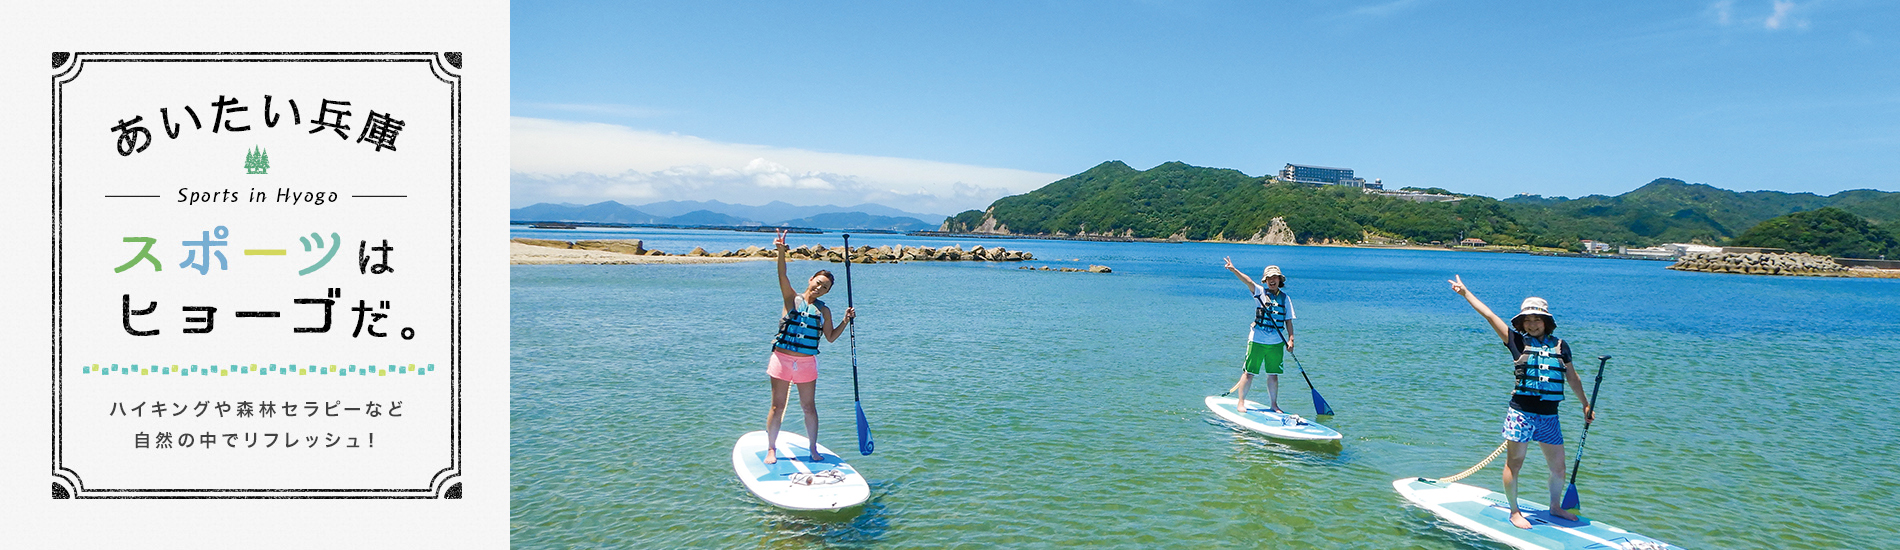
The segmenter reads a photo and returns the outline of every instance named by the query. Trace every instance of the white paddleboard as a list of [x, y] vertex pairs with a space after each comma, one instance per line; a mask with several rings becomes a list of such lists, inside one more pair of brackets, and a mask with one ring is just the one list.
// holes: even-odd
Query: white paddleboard
[[[767, 439], [765, 430], [750, 432], [741, 437], [734, 447], [732, 460], [735, 472], [750, 492], [772, 505], [795, 510], [833, 510], [861, 504], [869, 498], [869, 486], [865, 479], [853, 468], [823, 445], [818, 446], [820, 462], [811, 461], [808, 441], [804, 436], [781, 429], [777, 437], [776, 464], [764, 464]], [[809, 479], [809, 484], [799, 483]]]
[[1231, 397], [1209, 396], [1205, 401], [1208, 408], [1227, 421], [1270, 437], [1294, 440], [1338, 440], [1342, 437], [1339, 432], [1296, 415], [1272, 412], [1264, 406], [1252, 401], [1247, 401], [1247, 411], [1244, 415], [1236, 411], [1236, 399]]
[[1518, 549], [1535, 550], [1682, 550], [1678, 547], [1579, 515], [1579, 521], [1569, 521], [1550, 514], [1547, 507], [1522, 498], [1518, 499], [1518, 506], [1533, 525], [1532, 529], [1522, 529], [1510, 524], [1508, 502], [1503, 495], [1480, 487], [1415, 478], [1403, 478], [1392, 483], [1396, 490], [1410, 501], [1457, 525]]

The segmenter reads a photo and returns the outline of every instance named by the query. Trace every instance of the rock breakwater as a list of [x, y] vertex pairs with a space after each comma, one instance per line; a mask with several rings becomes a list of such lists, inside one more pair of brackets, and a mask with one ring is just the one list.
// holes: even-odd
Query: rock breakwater
[[[850, 260], [855, 263], [888, 263], [914, 261], [1022, 261], [1035, 259], [1032, 253], [1022, 251], [1014, 251], [1001, 247], [987, 248], [979, 244], [966, 250], [957, 245], [938, 247], [922, 247], [902, 245], [886, 245], [878, 247], [862, 246], [850, 249]], [[822, 245], [806, 245], [790, 249], [790, 258], [841, 262], [845, 261], [845, 249], [841, 247], [826, 247]], [[772, 257], [772, 250], [749, 247], [732, 253]]]
[[1070, 272], [1105, 273], [1112, 273], [1112, 269], [1106, 266], [1098, 265], [1091, 265], [1086, 268], [1066, 267], [1054, 268], [1045, 265], [1040, 267], [1028, 266], [1022, 266], [1017, 268], [1022, 270], [1045, 271]]
[[[1034, 260], [1033, 253], [979, 245], [964, 250], [959, 244], [939, 247], [896, 245], [886, 245], [877, 247], [866, 246], [854, 247], [850, 250], [850, 260], [854, 263], [890, 263], [916, 261], [992, 261], [997, 262]], [[569, 241], [541, 239], [517, 238], [512, 241], [525, 245], [550, 248], [609, 252], [626, 255], [660, 257], [755, 259], [770, 259], [775, 257], [775, 250], [752, 245], [742, 249], [711, 252], [699, 246], [683, 254], [669, 254], [661, 250], [645, 248], [642, 241], [633, 239]], [[844, 247], [828, 247], [821, 245], [805, 245], [788, 250], [789, 259], [843, 262], [846, 256]]]
[[1768, 275], [1847, 276], [1849, 269], [1833, 261], [1831, 257], [1797, 253], [1692, 253], [1682, 257], [1668, 268], [1673, 270], [1724, 273]]

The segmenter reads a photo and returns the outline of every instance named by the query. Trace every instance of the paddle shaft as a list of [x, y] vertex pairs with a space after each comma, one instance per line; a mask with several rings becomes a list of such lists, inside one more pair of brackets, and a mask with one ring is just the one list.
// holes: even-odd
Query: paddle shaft
[[[857, 364], [855, 349], [855, 319], [853, 318], [847, 323], [849, 331], [849, 343], [853, 375], [854, 402], [859, 400]], [[847, 289], [847, 305], [848, 309], [854, 308], [852, 290], [850, 247], [848, 234], [843, 235], [845, 251], [844, 255]]]
[[[1596, 404], [1596, 399], [1600, 392], [1600, 388], [1603, 378], [1603, 370], [1611, 356], [1599, 356], [1600, 362], [1591, 393], [1588, 399], [1591, 411], [1594, 412]], [[1583, 454], [1583, 450], [1586, 443], [1588, 430], [1593, 419], [1586, 417], [1586, 423], [1582, 434], [1579, 439], [1579, 447], [1578, 456], [1573, 462], [1569, 484], [1574, 487], [1575, 481]]]

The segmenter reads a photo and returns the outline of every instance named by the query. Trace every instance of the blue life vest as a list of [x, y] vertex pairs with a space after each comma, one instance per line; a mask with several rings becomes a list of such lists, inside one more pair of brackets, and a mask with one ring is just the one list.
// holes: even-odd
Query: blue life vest
[[1254, 322], [1254, 327], [1271, 330], [1284, 330], [1286, 317], [1286, 302], [1284, 293], [1279, 293], [1281, 299], [1273, 301], [1271, 305], [1263, 301], [1260, 306], [1256, 308], [1256, 314]]
[[1549, 335], [1539, 338], [1534, 338], [1527, 335], [1523, 337], [1523, 354], [1515, 361], [1516, 382], [1513, 395], [1536, 397], [1544, 401], [1558, 402], [1564, 400], [1564, 387], [1566, 371], [1560, 355], [1562, 340]]
[[814, 304], [804, 303], [802, 297], [798, 297], [798, 306], [782, 317], [777, 336], [773, 344], [774, 349], [810, 355], [815, 355], [819, 353], [818, 347], [823, 327], [823, 317], [819, 308], [825, 305], [821, 299]]

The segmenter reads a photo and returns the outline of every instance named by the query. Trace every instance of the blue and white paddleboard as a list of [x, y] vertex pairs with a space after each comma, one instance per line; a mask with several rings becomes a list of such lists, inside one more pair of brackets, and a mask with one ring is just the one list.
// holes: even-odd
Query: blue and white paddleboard
[[795, 510], [834, 510], [861, 504], [868, 499], [869, 489], [867, 481], [840, 457], [822, 445], [818, 445], [818, 455], [823, 461], [812, 462], [807, 439], [803, 435], [781, 430], [777, 438], [776, 463], [764, 464], [767, 439], [764, 430], [747, 433], [738, 440], [733, 451], [733, 465], [738, 476], [750, 492], [772, 505]]
[[1410, 501], [1457, 525], [1518, 549], [1537, 550], [1682, 550], [1678, 547], [1579, 515], [1579, 521], [1569, 521], [1550, 514], [1547, 507], [1522, 498], [1518, 499], [1518, 506], [1533, 525], [1532, 529], [1522, 529], [1510, 524], [1508, 502], [1503, 495], [1480, 487], [1415, 478], [1403, 478], [1392, 483], [1396, 490]]
[[1215, 396], [1208, 396], [1205, 401], [1208, 408], [1227, 421], [1270, 437], [1294, 440], [1338, 440], [1342, 437], [1340, 433], [1330, 428], [1292, 414], [1276, 413], [1253, 401], [1248, 401], [1245, 415], [1236, 410], [1236, 398]]

